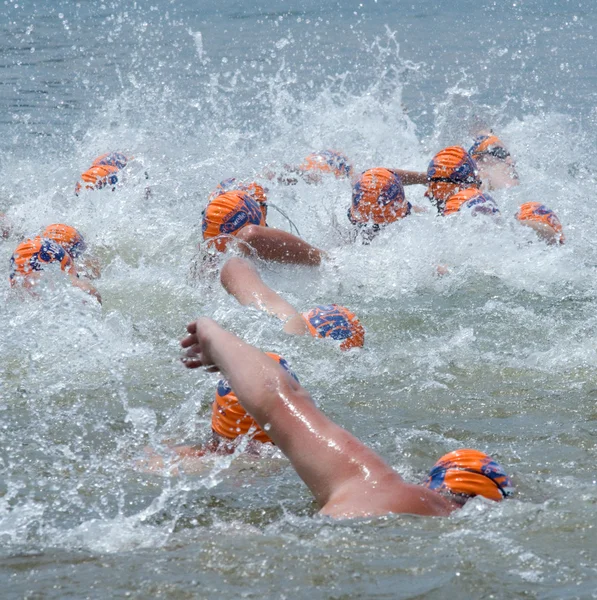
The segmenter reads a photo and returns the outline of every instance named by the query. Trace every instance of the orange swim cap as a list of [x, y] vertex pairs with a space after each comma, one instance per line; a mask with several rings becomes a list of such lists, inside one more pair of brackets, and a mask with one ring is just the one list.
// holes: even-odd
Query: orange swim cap
[[53, 224], [46, 227], [42, 233], [41, 237], [52, 239], [65, 249], [74, 259], [81, 256], [86, 249], [86, 244], [82, 235], [73, 227], [63, 224]]
[[373, 168], [362, 173], [357, 182], [353, 185], [352, 202], [348, 215], [350, 222], [356, 224], [385, 225], [405, 217], [410, 214], [411, 206], [406, 200], [402, 183], [399, 176], [391, 170], [384, 168]]
[[237, 181], [233, 176], [219, 183], [213, 191], [209, 194], [208, 201], [210, 202], [219, 196], [227, 192], [237, 190], [245, 192], [254, 200], [259, 203], [262, 212], [265, 220], [267, 217], [267, 198], [266, 193], [269, 191], [257, 183], [253, 182], [245, 183]]
[[111, 166], [115, 167], [119, 169], [123, 169], [132, 158], [126, 157], [123, 153], [117, 152], [109, 152], [98, 157], [92, 162], [92, 166], [96, 166], [100, 165], [107, 166]]
[[35, 272], [40, 272], [49, 264], [56, 263], [60, 265], [61, 270], [71, 272], [74, 268], [71, 257], [58, 243], [53, 240], [39, 236], [32, 239], [25, 240], [17, 246], [11, 258], [10, 282], [13, 287], [17, 282], [18, 278], [25, 278]]
[[119, 152], [109, 152], [94, 159], [91, 168], [84, 172], [81, 176], [83, 183], [77, 182], [75, 189], [75, 194], [78, 195], [82, 189], [101, 189], [107, 186], [115, 186], [118, 181], [118, 172], [123, 169], [132, 158], [128, 158], [123, 154]]
[[253, 200], [247, 193], [239, 190], [233, 190], [220, 195], [210, 202], [203, 213], [202, 230], [204, 240], [211, 240], [210, 244], [220, 251], [224, 251], [228, 243], [230, 236], [234, 236], [246, 226], [251, 224], [265, 226], [265, 219], [258, 203]]
[[554, 212], [539, 202], [527, 202], [520, 206], [515, 216], [517, 220], [523, 223], [531, 221], [541, 223], [548, 226], [552, 229], [557, 240], [560, 244], [564, 244], [565, 238], [560, 220]]
[[356, 347], [362, 347], [364, 344], [365, 330], [356, 316], [346, 308], [335, 304], [330, 305], [318, 305], [307, 312], [301, 315], [305, 321], [309, 331], [313, 337], [325, 338], [329, 338], [340, 341], [341, 339], [340, 350], [346, 350]]
[[450, 197], [445, 203], [442, 214], [445, 216], [457, 213], [462, 209], [470, 209], [473, 215], [482, 214], [496, 215], [500, 213], [496, 203], [490, 195], [486, 193], [482, 193], [478, 188], [467, 188]]
[[474, 160], [477, 160], [485, 155], [490, 155], [504, 161], [510, 154], [501, 140], [496, 136], [492, 134], [485, 134], [475, 138], [474, 142], [469, 151], [469, 153]]
[[470, 187], [478, 187], [482, 184], [478, 176], [477, 165], [465, 149], [459, 146], [451, 146], [440, 151], [434, 156], [428, 167], [427, 173], [428, 189], [425, 195], [438, 206], [438, 211], [443, 211], [441, 205], [449, 197], [461, 190]]
[[514, 487], [512, 482], [505, 472], [502, 466], [488, 455], [480, 451], [471, 449], [460, 449], [449, 453], [440, 458], [431, 470], [427, 479], [423, 484], [430, 489], [438, 491], [448, 491], [454, 494], [473, 497], [479, 495], [495, 501], [499, 501], [513, 494]]
[[347, 156], [340, 152], [332, 150], [325, 150], [323, 151], [309, 154], [298, 167], [298, 170], [304, 172], [332, 173], [337, 179], [349, 178], [352, 176], [353, 168]]
[[[246, 435], [252, 430], [252, 439], [265, 443], [273, 443], [269, 437], [259, 426], [256, 422], [245, 410], [240, 403], [226, 380], [220, 380], [217, 385], [216, 393], [212, 408], [212, 429], [221, 436], [230, 439], [234, 439], [241, 435]], [[294, 379], [298, 380], [285, 359], [277, 354], [268, 352], [267, 355], [282, 366]]]

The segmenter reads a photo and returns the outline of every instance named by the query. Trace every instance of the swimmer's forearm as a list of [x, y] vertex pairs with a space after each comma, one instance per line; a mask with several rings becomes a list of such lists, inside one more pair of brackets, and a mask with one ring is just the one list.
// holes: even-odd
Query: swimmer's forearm
[[427, 185], [427, 173], [423, 172], [419, 172], [403, 170], [399, 169], [390, 169], [399, 176], [403, 185]]

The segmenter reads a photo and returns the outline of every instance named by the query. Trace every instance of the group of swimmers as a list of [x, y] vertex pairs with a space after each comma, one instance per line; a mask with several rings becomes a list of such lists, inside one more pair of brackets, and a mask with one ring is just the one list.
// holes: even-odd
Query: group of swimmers
[[[187, 349], [185, 364], [190, 368], [204, 366], [210, 371], [220, 371], [225, 377], [218, 383], [212, 409], [212, 432], [210, 440], [200, 446], [171, 446], [175, 460], [184, 468], [184, 461], [202, 459], [206, 454], [236, 452], [242, 439], [250, 441], [242, 447], [256, 454], [263, 444], [278, 446], [311, 490], [323, 513], [339, 518], [402, 512], [426, 515], [447, 515], [476, 495], [498, 502], [512, 494], [513, 484], [501, 465], [479, 450], [459, 449], [439, 459], [422, 485], [407, 484], [382, 458], [345, 430], [335, 424], [317, 408], [284, 359], [275, 353], [263, 353], [205, 318], [189, 324], [181, 346]], [[468, 152], [461, 145], [444, 148], [433, 157], [426, 172], [377, 167], [356, 174], [347, 156], [332, 150], [311, 154], [300, 165], [288, 166], [281, 172], [268, 171], [261, 177], [290, 186], [300, 179], [314, 185], [327, 175], [351, 181], [353, 198], [346, 211], [356, 240], [369, 245], [381, 230], [423, 208], [413, 206], [405, 197], [404, 185], [426, 185], [426, 195], [442, 218], [469, 211], [474, 216], [499, 217], [500, 211], [489, 190], [518, 185], [517, 169], [504, 143], [491, 132], [481, 132]], [[243, 305], [249, 305], [280, 318], [286, 333], [335, 340], [342, 351], [364, 346], [365, 328], [353, 312], [339, 304], [316, 305], [303, 314], [263, 282], [252, 258], [317, 267], [328, 254], [292, 233], [267, 226], [267, 189], [256, 181], [242, 181], [231, 178], [220, 183], [211, 193], [202, 216], [202, 237], [207, 256], [230, 254], [218, 273], [223, 288]], [[37, 236], [20, 242], [11, 258], [10, 285], [31, 291], [48, 265], [55, 264], [70, 277], [72, 283], [101, 302], [101, 297], [90, 280], [100, 276], [98, 261], [87, 255], [84, 238], [74, 227], [64, 224], [51, 224]], [[98, 157], [76, 186], [75, 193], [116, 187], [130, 159], [118, 151]], [[534, 230], [548, 244], [563, 244], [565, 239], [560, 221], [552, 210], [535, 201], [521, 205], [515, 219]]]

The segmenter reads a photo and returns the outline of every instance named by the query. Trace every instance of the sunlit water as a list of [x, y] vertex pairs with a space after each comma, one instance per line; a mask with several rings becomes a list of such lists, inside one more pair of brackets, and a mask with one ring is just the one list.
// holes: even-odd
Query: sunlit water
[[[0, 580], [3, 598], [160, 597], [590, 598], [596, 595], [597, 333], [595, 186], [595, 8], [590, 2], [527, 2], [496, 6], [491, 2], [341, 4], [223, 2], [199, 9], [193, 1], [131, 3], [7, 3], [0, 7], [0, 206], [15, 224], [16, 234], [0, 244], [2, 266], [0, 356]], [[367, 329], [366, 349], [342, 355], [332, 344], [284, 336], [277, 320], [240, 307], [216, 285], [190, 276], [207, 194], [222, 177], [254, 177], [267, 165], [299, 162], [310, 150], [340, 148], [362, 169], [382, 165], [424, 170], [431, 155], [445, 144], [470, 143], [472, 126], [481, 120], [492, 124], [516, 157], [522, 185], [492, 194], [503, 212], [502, 222], [419, 214], [387, 229], [369, 247], [347, 245], [350, 184], [334, 180], [288, 188], [269, 182], [271, 201], [285, 211], [306, 239], [330, 251], [332, 260], [317, 270], [259, 264], [264, 279], [302, 310], [324, 301], [342, 303], [357, 313]], [[441, 454], [464, 445], [492, 453], [512, 472], [517, 498], [496, 506], [478, 499], [447, 520], [398, 516], [338, 523], [318, 517], [311, 496], [282, 456], [236, 457], [207, 461], [200, 472], [171, 477], [139, 468], [147, 446], [169, 458], [164, 440], [199, 442], [206, 437], [216, 377], [181, 367], [177, 343], [191, 318], [208, 314], [258, 347], [282, 353], [325, 412], [377, 450], [410, 481], [418, 481]], [[68, 222], [82, 231], [105, 268], [97, 285], [104, 299], [103, 308], [56, 277], [48, 277], [38, 299], [16, 299], [8, 287], [8, 262], [20, 234], [31, 235], [50, 222]], [[73, 195], [74, 183], [95, 156], [113, 148], [135, 155], [138, 165], [118, 191]], [[563, 248], [547, 248], [512, 220], [519, 203], [541, 199], [559, 214], [568, 240]], [[410, 201], [425, 206], [422, 187], [408, 189]], [[286, 218], [270, 210], [272, 224], [288, 229]], [[449, 275], [437, 277], [438, 264], [449, 267]]]

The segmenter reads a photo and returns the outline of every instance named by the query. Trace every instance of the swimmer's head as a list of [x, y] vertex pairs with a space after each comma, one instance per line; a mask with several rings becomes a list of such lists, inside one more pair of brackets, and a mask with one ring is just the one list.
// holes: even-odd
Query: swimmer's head
[[312, 176], [317, 179], [320, 174], [326, 173], [330, 173], [339, 179], [351, 178], [353, 173], [353, 168], [349, 160], [346, 155], [340, 152], [328, 149], [323, 151], [309, 154], [298, 167], [297, 170], [308, 177]]
[[267, 193], [269, 190], [255, 182], [244, 183], [237, 180], [233, 177], [221, 181], [209, 195], [208, 200], [210, 202], [219, 196], [229, 191], [238, 190], [245, 192], [254, 200], [259, 203], [262, 212], [265, 220], [267, 217]]
[[448, 198], [463, 189], [471, 187], [480, 187], [481, 183], [478, 173], [477, 165], [465, 149], [459, 146], [451, 146], [442, 150], [435, 155], [429, 165], [427, 172], [428, 189], [425, 195], [437, 206], [439, 212], [443, 212], [443, 205]]
[[374, 168], [363, 172], [353, 186], [352, 203], [348, 213], [348, 217], [352, 224], [375, 225], [385, 225], [405, 217], [410, 214], [411, 206], [406, 200], [402, 183], [399, 176], [391, 170], [384, 168]]
[[[263, 431], [252, 417], [247, 413], [238, 400], [227, 381], [222, 379], [218, 382], [214, 401], [212, 407], [212, 429], [221, 436], [230, 439], [234, 439], [241, 435], [246, 435], [251, 431], [251, 438], [264, 443], [268, 442], [273, 443], [267, 434]], [[297, 382], [298, 380], [286, 360], [277, 354], [268, 351], [267, 355], [282, 366]]]
[[469, 151], [469, 153], [474, 160], [477, 161], [485, 156], [492, 156], [503, 161], [511, 155], [506, 148], [504, 143], [496, 136], [492, 134], [484, 134], [476, 137]]
[[71, 256], [57, 243], [53, 240], [38, 236], [24, 241], [19, 244], [11, 257], [10, 280], [11, 286], [15, 285], [19, 282], [25, 282], [29, 277], [33, 276], [42, 271], [48, 266], [52, 264], [58, 265], [62, 271], [66, 271], [70, 273], [75, 272]]
[[118, 169], [123, 169], [132, 158], [127, 156], [120, 152], [109, 152], [98, 157], [92, 162], [92, 166], [110, 166], [115, 167]]
[[73, 227], [63, 224], [53, 224], [46, 227], [42, 233], [41, 237], [52, 239], [62, 247], [74, 258], [80, 257], [85, 251], [87, 247], [83, 236]]
[[549, 244], [564, 244], [565, 238], [560, 220], [554, 212], [539, 202], [527, 202], [520, 206], [515, 216], [518, 221], [523, 225], [531, 227], [536, 231], [540, 238]]
[[362, 347], [364, 343], [365, 331], [357, 316], [346, 308], [338, 305], [333, 304], [331, 305], [318, 305], [302, 315], [312, 336], [322, 338], [330, 338], [341, 342], [340, 347], [341, 350], [347, 350], [356, 347]]
[[504, 143], [496, 136], [491, 133], [479, 135], [475, 139], [473, 145], [470, 149], [469, 153], [479, 166], [484, 184], [490, 189], [496, 189], [504, 187], [510, 187], [518, 185], [519, 177], [513, 160]]
[[489, 194], [481, 192], [479, 188], [467, 188], [448, 198], [443, 207], [442, 215], [446, 216], [467, 210], [474, 216], [483, 215], [496, 216], [500, 214], [499, 208], [494, 200]]
[[248, 194], [240, 190], [233, 190], [219, 195], [211, 201], [203, 212], [202, 227], [203, 239], [208, 242], [208, 246], [222, 252], [226, 249], [228, 243], [232, 237], [237, 235], [240, 230], [249, 225], [258, 225], [265, 226], [265, 219], [259, 204]]
[[75, 194], [77, 195], [83, 190], [98, 190], [107, 187], [114, 187], [118, 182], [118, 174], [120, 170], [117, 167], [108, 165], [96, 165], [85, 171], [81, 176], [82, 182], [77, 182], [75, 189]]
[[501, 465], [490, 456], [478, 450], [466, 449], [460, 449], [449, 453], [440, 458], [431, 470], [428, 477], [424, 483], [425, 487], [440, 492], [446, 492], [462, 498], [467, 498], [479, 495], [494, 501], [500, 501], [512, 495], [514, 490], [513, 484]]

